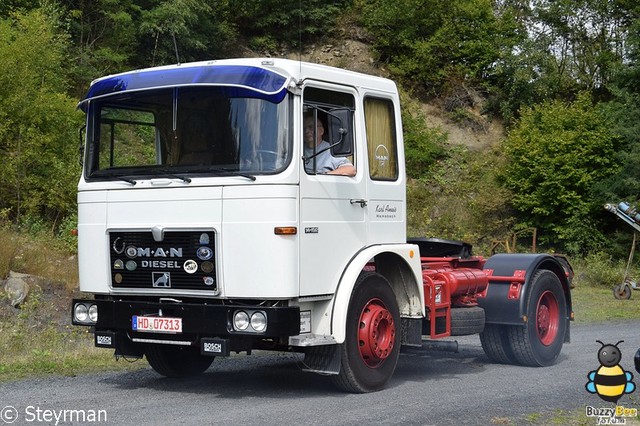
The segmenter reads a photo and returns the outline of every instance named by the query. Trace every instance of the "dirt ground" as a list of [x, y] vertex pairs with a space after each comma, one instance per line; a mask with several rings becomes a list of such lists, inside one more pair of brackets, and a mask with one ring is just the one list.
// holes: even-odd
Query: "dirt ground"
[[[52, 325], [61, 331], [68, 329], [71, 325], [71, 301], [73, 297], [79, 297], [81, 293], [77, 290], [70, 290], [66, 283], [28, 274], [17, 274], [12, 272], [7, 280], [0, 280], [0, 290], [2, 291], [0, 299], [0, 322], [6, 324], [18, 321], [25, 322], [27, 327], [34, 330]], [[15, 281], [16, 277], [27, 285], [28, 291], [24, 300], [15, 306], [10, 302], [15, 296], [6, 284], [12, 276]]]

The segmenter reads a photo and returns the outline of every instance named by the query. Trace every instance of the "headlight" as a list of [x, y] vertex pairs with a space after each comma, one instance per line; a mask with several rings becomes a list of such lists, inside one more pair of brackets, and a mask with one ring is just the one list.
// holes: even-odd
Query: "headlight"
[[260, 311], [256, 311], [251, 317], [251, 321], [250, 322], [252, 328], [257, 332], [264, 332], [266, 329], [267, 325], [267, 321], [266, 317], [264, 313]]
[[88, 314], [90, 321], [96, 323], [98, 319], [98, 309], [97, 305], [94, 304], [90, 306], [88, 310]]
[[260, 310], [244, 309], [233, 312], [233, 329], [236, 331], [240, 331], [248, 333], [264, 333], [267, 329], [267, 317], [265, 312]]
[[86, 323], [89, 317], [87, 306], [83, 304], [76, 304], [75, 308], [75, 312], [74, 314], [77, 321], [79, 322]]
[[239, 311], [235, 313], [234, 318], [234, 327], [238, 330], [243, 331], [247, 329], [250, 323], [249, 317], [247, 313], [243, 311]]

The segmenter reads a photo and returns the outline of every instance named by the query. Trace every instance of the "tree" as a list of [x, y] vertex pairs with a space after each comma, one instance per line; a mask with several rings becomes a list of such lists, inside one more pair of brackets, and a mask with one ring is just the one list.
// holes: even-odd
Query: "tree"
[[306, 45], [321, 37], [332, 33], [337, 18], [351, 4], [352, 0], [307, 0], [303, 2], [296, 0], [265, 0], [259, 1], [229, 0], [231, 8], [234, 12], [231, 18], [241, 34], [248, 39], [249, 46], [259, 50], [274, 50], [283, 46], [299, 46], [300, 41]]
[[374, 46], [383, 62], [387, 62], [396, 74], [432, 95], [440, 95], [449, 90], [451, 85], [467, 84], [473, 86], [481, 86], [490, 73], [494, 63], [513, 48], [516, 35], [515, 22], [510, 14], [495, 13], [491, 0], [454, 0], [450, 2], [409, 0], [388, 1], [384, 0], [359, 2], [365, 24], [375, 38]]
[[92, 80], [96, 77], [120, 71], [128, 67], [134, 56], [137, 43], [137, 28], [142, 10], [135, 4], [135, 0], [116, 1], [112, 0], [71, 0], [64, 3], [65, 10], [64, 15], [68, 16], [67, 20], [71, 41], [69, 47], [73, 60], [72, 77], [76, 84], [76, 93], [79, 97]]
[[594, 198], [593, 191], [595, 186], [615, 171], [614, 157], [616, 140], [609, 129], [609, 123], [597, 108], [593, 106], [589, 95], [581, 94], [574, 103], [568, 104], [558, 101], [549, 101], [524, 110], [521, 118], [504, 142], [503, 147], [507, 162], [501, 174], [506, 187], [513, 192], [512, 204], [520, 214], [519, 220], [523, 226], [537, 228], [542, 243], [559, 246], [572, 253], [584, 252], [596, 247], [604, 239], [598, 225], [603, 215], [602, 205]]
[[0, 21], [0, 152], [3, 160], [0, 164], [0, 210], [16, 221], [21, 221], [24, 217], [43, 218], [56, 222], [75, 210], [75, 186], [79, 171], [77, 167], [77, 130], [80, 125], [81, 114], [75, 110], [76, 101], [67, 96], [68, 83], [65, 72], [68, 68], [65, 53], [67, 49], [67, 37], [60, 29], [58, 20], [52, 10], [35, 9], [27, 13], [19, 13]]
[[229, 1], [208, 2], [201, 0], [153, 0], [146, 2], [138, 0], [137, 3], [145, 3], [142, 13], [140, 24], [138, 59], [134, 62], [138, 66], [163, 65], [172, 63], [219, 58], [222, 53], [235, 51], [235, 28], [230, 22], [229, 16], [232, 12], [229, 6]]
[[501, 7], [509, 11], [518, 23], [521, 38], [512, 51], [502, 57], [495, 63], [493, 72], [489, 75], [493, 96], [491, 109], [509, 121], [517, 118], [520, 107], [553, 99], [572, 100], [579, 91], [590, 91], [598, 99], [607, 99], [610, 95], [607, 88], [613, 77], [614, 71], [623, 61], [625, 45], [633, 15], [637, 15], [632, 2], [603, 0], [513, 0], [502, 2]]
[[[623, 200], [636, 204], [640, 197], [640, 123], [637, 119], [640, 115], [640, 17], [630, 27], [629, 35], [626, 41], [625, 63], [618, 68], [609, 88], [612, 94], [612, 99], [602, 105], [602, 109], [612, 123], [612, 131], [621, 139], [620, 148], [616, 156], [616, 161], [620, 166], [619, 171], [597, 187], [602, 200], [608, 202]], [[637, 6], [637, 12], [640, 12], [640, 6]]]

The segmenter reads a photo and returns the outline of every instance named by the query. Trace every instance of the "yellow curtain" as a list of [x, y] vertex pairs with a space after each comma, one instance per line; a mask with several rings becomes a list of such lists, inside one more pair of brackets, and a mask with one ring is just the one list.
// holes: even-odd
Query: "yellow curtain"
[[366, 98], [364, 105], [368, 151], [369, 167], [370, 177], [375, 180], [395, 180], [397, 177], [397, 155], [393, 107], [393, 103], [387, 100], [372, 98]]

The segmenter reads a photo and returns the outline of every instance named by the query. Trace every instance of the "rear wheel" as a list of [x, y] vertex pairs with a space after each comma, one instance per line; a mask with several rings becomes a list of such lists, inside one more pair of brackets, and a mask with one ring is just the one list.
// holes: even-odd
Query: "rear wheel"
[[487, 324], [480, 336], [481, 345], [485, 353], [491, 361], [504, 364], [512, 364], [517, 363], [512, 351], [509, 341], [508, 325]]
[[387, 280], [380, 274], [368, 272], [360, 275], [352, 294], [347, 315], [346, 334], [345, 342], [340, 347], [341, 366], [339, 374], [333, 377], [334, 383], [344, 390], [357, 393], [371, 392], [381, 389], [392, 376], [398, 361], [400, 345], [400, 316], [395, 296]]
[[214, 360], [214, 357], [206, 356], [201, 355], [198, 350], [190, 347], [153, 345], [148, 347], [145, 351], [146, 358], [152, 368], [158, 373], [167, 377], [185, 377], [194, 376], [202, 373], [207, 370]]
[[510, 345], [515, 358], [519, 364], [531, 366], [545, 366], [553, 364], [556, 360], [563, 345], [566, 329], [566, 301], [564, 292], [559, 279], [553, 272], [546, 270], [540, 270], [532, 278], [526, 302], [527, 312], [526, 310], [527, 320], [524, 326], [512, 326], [508, 327]]

